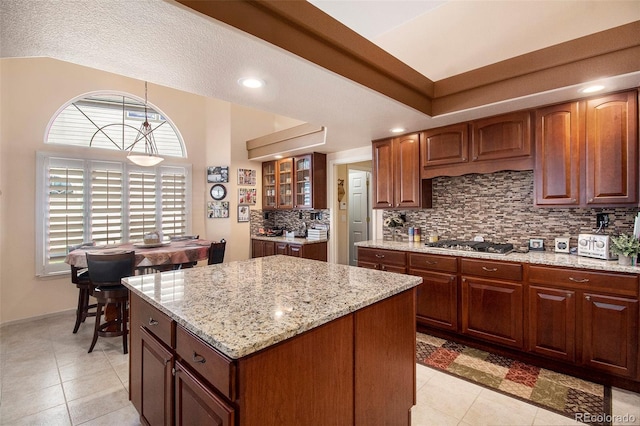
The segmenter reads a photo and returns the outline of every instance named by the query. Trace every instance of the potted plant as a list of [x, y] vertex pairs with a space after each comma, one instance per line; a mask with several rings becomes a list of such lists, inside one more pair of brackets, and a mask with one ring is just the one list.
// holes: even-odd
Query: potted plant
[[623, 234], [611, 237], [611, 245], [610, 249], [611, 253], [618, 255], [618, 262], [622, 265], [631, 265], [631, 259], [636, 257], [640, 252], [640, 240], [634, 236]]
[[396, 215], [388, 217], [384, 221], [384, 225], [389, 228], [391, 228], [392, 234], [392, 239], [394, 240], [403, 238], [397, 232], [396, 228], [403, 227], [406, 221], [404, 215]]

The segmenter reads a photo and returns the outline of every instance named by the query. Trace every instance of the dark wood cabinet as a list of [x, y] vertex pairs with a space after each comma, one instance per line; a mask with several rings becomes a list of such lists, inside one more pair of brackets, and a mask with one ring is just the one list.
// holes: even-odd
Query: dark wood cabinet
[[284, 241], [266, 241], [253, 238], [252, 241], [252, 258], [261, 257], [277, 254], [304, 258], [314, 260], [327, 261], [327, 242], [308, 243], [304, 244]]
[[422, 133], [421, 146], [421, 178], [428, 179], [439, 176], [458, 176], [470, 173], [488, 173], [504, 170], [532, 170], [534, 165], [531, 118], [530, 110], [516, 112], [438, 128], [426, 130]]
[[536, 205], [540, 206], [593, 207], [638, 205], [638, 132], [637, 95], [635, 91], [616, 94], [537, 109], [535, 114], [536, 128], [536, 161], [534, 195]]
[[579, 205], [581, 184], [579, 125], [584, 120], [580, 118], [580, 111], [578, 102], [566, 103], [536, 110], [535, 116], [536, 126], [536, 169], [534, 175], [534, 188], [536, 204], [541, 206], [546, 205]]
[[586, 204], [591, 206], [625, 204], [637, 205], [638, 201], [638, 129], [637, 92], [615, 94], [586, 101], [586, 173], [585, 192]]
[[583, 324], [583, 339], [582, 362], [589, 367], [617, 375], [628, 377], [636, 377], [637, 372], [638, 354], [638, 299], [608, 296], [585, 292], [582, 298]]
[[529, 343], [528, 350], [532, 352], [573, 363], [576, 359], [575, 353], [576, 335], [576, 301], [575, 291], [530, 285], [528, 291], [528, 304], [529, 310], [528, 321], [529, 325], [528, 334]]
[[467, 163], [469, 155], [469, 142], [468, 123], [462, 123], [453, 125], [424, 131], [421, 141], [421, 168], [463, 163]]
[[356, 266], [372, 269], [406, 274], [406, 256], [405, 252], [389, 250], [358, 247], [358, 265]]
[[276, 249], [274, 241], [267, 241], [256, 239], [251, 239], [252, 253], [252, 258], [262, 257], [274, 255], [276, 254]]
[[140, 416], [147, 425], [171, 425], [173, 416], [173, 378], [172, 371], [174, 364], [174, 357], [171, 351], [165, 347], [143, 327], [140, 331], [140, 371], [141, 375], [140, 390], [141, 403], [139, 410]]
[[315, 209], [327, 209], [326, 164], [326, 154], [316, 153], [312, 153], [294, 157], [286, 158], [275, 161], [262, 162], [262, 172], [263, 210]]
[[372, 142], [373, 156], [373, 208], [393, 209], [420, 208], [431, 208], [431, 187], [430, 182], [422, 182], [420, 175], [420, 139], [418, 133], [395, 138]]
[[408, 253], [409, 260], [408, 273], [423, 278], [423, 283], [417, 287], [416, 306], [416, 317], [419, 324], [433, 327], [454, 332], [458, 332], [458, 296], [457, 259], [452, 257], [424, 254]]

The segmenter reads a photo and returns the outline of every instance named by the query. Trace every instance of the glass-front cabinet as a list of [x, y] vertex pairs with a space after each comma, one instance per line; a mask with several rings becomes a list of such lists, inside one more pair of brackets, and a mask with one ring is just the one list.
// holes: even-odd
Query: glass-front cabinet
[[262, 162], [263, 178], [263, 196], [263, 210], [288, 209], [327, 209], [326, 166], [326, 154], [312, 153], [294, 157], [290, 157], [275, 161]]
[[276, 184], [276, 161], [270, 161], [262, 163], [262, 169], [263, 175], [262, 179], [263, 185], [263, 209], [268, 210], [277, 208], [276, 198], [277, 199], [276, 195], [277, 191]]
[[278, 209], [289, 209], [293, 208], [293, 158], [286, 158], [284, 159], [278, 160], [277, 164], [278, 172], [278, 199], [277, 203]]
[[294, 207], [299, 208], [312, 208], [312, 194], [311, 192], [312, 188], [311, 181], [311, 162], [312, 160], [311, 155], [307, 155], [300, 157], [295, 157], [295, 181], [296, 197]]

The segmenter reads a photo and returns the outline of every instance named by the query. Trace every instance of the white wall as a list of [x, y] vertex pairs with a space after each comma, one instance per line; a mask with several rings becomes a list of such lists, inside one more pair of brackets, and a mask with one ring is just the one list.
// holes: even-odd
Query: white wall
[[[129, 93], [144, 98], [144, 85], [142, 81], [46, 58], [0, 59], [0, 324], [75, 308], [78, 290], [71, 283], [68, 275], [52, 278], [39, 278], [35, 276], [35, 203], [36, 151], [67, 153], [78, 153], [78, 148], [60, 147], [44, 144], [46, 125], [59, 108], [73, 98], [88, 92], [110, 90]], [[229, 242], [225, 261], [247, 259], [249, 251], [248, 224], [237, 224], [237, 190], [235, 186], [238, 167], [256, 168], [260, 165], [248, 162], [243, 137], [251, 138], [272, 132], [287, 119], [278, 116], [245, 108], [235, 108], [229, 103], [156, 85], [149, 83], [148, 100], [170, 117], [184, 138], [188, 155], [187, 159], [170, 161], [192, 164], [192, 232], [208, 239], [226, 238]], [[231, 214], [229, 219], [205, 219], [206, 203], [210, 198], [206, 181], [206, 167], [211, 165], [229, 165], [231, 175], [227, 200], [231, 201]], [[104, 158], [124, 158], [121, 152], [99, 151]]]

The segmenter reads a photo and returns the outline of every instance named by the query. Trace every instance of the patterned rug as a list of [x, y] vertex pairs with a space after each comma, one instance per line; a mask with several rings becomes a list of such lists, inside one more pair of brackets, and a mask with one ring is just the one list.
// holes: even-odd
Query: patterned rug
[[515, 360], [417, 332], [417, 362], [466, 380], [582, 422], [597, 425], [609, 425], [608, 418], [611, 413], [611, 388], [524, 363]]

